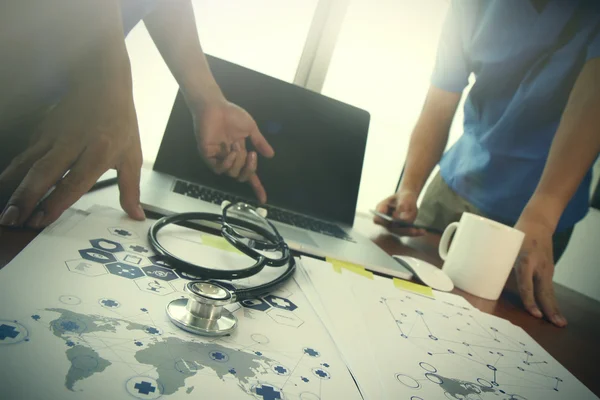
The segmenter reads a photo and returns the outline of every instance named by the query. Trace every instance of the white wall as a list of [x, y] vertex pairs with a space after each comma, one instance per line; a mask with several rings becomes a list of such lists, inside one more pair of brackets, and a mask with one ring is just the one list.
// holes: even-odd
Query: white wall
[[[597, 300], [600, 302], [600, 210], [595, 209], [591, 209], [586, 217], [580, 222], [576, 226], [569, 244], [564, 254], [556, 267], [554, 281]], [[595, 164], [593, 181], [595, 184], [600, 176], [600, 160]]]

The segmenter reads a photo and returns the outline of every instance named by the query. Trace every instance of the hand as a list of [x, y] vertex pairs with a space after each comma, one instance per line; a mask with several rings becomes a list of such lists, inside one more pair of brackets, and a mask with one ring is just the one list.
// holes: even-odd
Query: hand
[[262, 135], [252, 117], [243, 109], [221, 97], [216, 100], [208, 101], [194, 113], [194, 118], [199, 149], [201, 155], [212, 170], [218, 174], [226, 173], [230, 176], [237, 179], [241, 182], [249, 182], [260, 203], [266, 203], [267, 197], [266, 192], [260, 180], [256, 174], [257, 166], [257, 153], [253, 151], [248, 152], [246, 148], [246, 139], [249, 138], [256, 150], [263, 156], [270, 158], [274, 156], [274, 151]]
[[[392, 218], [401, 220], [409, 223], [413, 223], [417, 216], [418, 211], [417, 204], [418, 195], [413, 191], [401, 191], [385, 199], [378, 204], [376, 210], [379, 212], [392, 216]], [[375, 215], [374, 222], [385, 227], [392, 232], [401, 236], [423, 236], [426, 232], [422, 229], [393, 227], [391, 223]]]
[[567, 325], [567, 321], [560, 313], [554, 292], [553, 283], [554, 264], [553, 259], [552, 239], [553, 231], [544, 224], [530, 219], [521, 218], [514, 227], [526, 234], [519, 256], [515, 265], [517, 282], [520, 295], [526, 310], [535, 317], [540, 318], [544, 315], [556, 326], [563, 327]]
[[[0, 218], [0, 225], [19, 226], [26, 224], [33, 228], [41, 228], [53, 222], [69, 207], [88, 191], [102, 174], [110, 168], [117, 168], [121, 207], [133, 218], [140, 220], [145, 217], [139, 202], [139, 182], [142, 157], [137, 122], [130, 85], [116, 81], [112, 83], [86, 83], [72, 89], [49, 113], [40, 124], [28, 148], [15, 158], [12, 162], [0, 175], [0, 189], [12, 194]], [[54, 190], [44, 199], [42, 199], [54, 185]]]

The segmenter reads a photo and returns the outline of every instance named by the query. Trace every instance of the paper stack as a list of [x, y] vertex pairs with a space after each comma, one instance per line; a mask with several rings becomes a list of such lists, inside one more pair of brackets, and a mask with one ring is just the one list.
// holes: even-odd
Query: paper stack
[[361, 273], [326, 262], [302, 257], [302, 275], [296, 278], [328, 329], [354, 376], [365, 398], [370, 399], [545, 399], [573, 398], [582, 399], [596, 398], [592, 393], [520, 328], [505, 320], [480, 312], [459, 296], [433, 291], [433, 297], [404, 290], [405, 285], [398, 285], [389, 279]]

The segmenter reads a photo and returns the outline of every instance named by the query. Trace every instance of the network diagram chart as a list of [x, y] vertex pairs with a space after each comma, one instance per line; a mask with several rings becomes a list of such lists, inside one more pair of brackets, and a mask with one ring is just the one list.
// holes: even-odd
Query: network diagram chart
[[514, 400], [527, 398], [522, 393], [539, 395], [545, 392], [560, 392], [563, 379], [551, 365], [557, 363], [537, 346], [531, 348], [528, 344], [513, 337], [514, 331], [507, 323], [491, 324], [476, 311], [446, 303], [441, 307], [432, 301], [418, 299], [418, 295], [406, 294], [392, 298], [382, 297], [379, 303], [397, 329], [397, 339], [403, 347], [410, 346], [419, 356], [414, 359], [414, 364], [410, 371], [401, 370], [393, 375], [401, 387], [414, 392], [413, 400], [420, 399], [419, 391], [438, 392], [450, 399], [479, 399], [488, 397]]
[[[286, 399], [313, 400], [335, 398], [341, 393], [350, 400], [361, 396], [338, 352], [296, 282], [292, 280], [275, 292], [261, 298], [248, 300], [229, 308], [239, 320], [238, 330], [230, 336], [215, 338], [195, 336], [177, 328], [166, 318], [165, 307], [169, 301], [184, 296], [184, 284], [195, 277], [178, 273], [151, 251], [144, 238], [147, 224], [112, 225], [114, 218], [98, 217], [91, 214], [62, 235], [41, 235], [21, 254], [0, 272], [0, 358], [9, 362], [0, 363], [1, 395], [30, 399], [109, 398], [155, 399], [160, 398], [253, 398], [269, 400]], [[19, 291], [25, 284], [37, 295], [24, 298]]]
[[315, 287], [319, 303], [328, 326], [363, 390], [367, 399], [389, 398], [411, 400], [446, 399], [493, 400], [552, 399], [593, 399], [598, 398], [554, 359], [522, 329], [505, 320], [481, 312], [457, 296], [436, 292], [436, 300], [397, 288], [390, 280], [377, 277], [369, 279], [348, 271], [335, 272], [331, 264], [316, 260], [303, 260], [303, 269]]

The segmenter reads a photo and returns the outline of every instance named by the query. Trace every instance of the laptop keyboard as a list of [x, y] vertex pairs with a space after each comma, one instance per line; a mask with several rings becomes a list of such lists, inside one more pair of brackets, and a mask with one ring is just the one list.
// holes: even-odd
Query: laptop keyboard
[[[321, 221], [302, 215], [297, 214], [265, 205], [260, 205], [268, 211], [268, 219], [283, 223], [344, 240], [354, 241], [343, 229], [334, 224]], [[177, 180], [172, 192], [219, 205], [221, 205], [223, 201], [227, 200], [231, 202], [248, 202], [246, 199], [184, 181]]]

